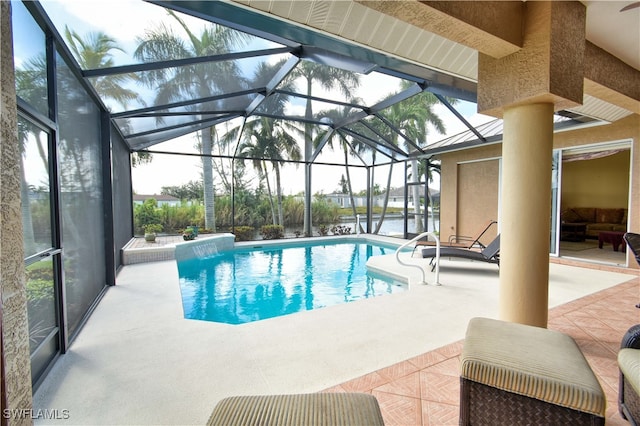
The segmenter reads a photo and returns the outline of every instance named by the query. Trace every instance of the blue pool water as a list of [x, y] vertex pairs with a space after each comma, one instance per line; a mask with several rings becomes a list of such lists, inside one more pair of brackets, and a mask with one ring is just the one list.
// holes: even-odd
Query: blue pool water
[[222, 252], [205, 258], [198, 258], [178, 261], [178, 267], [183, 306], [185, 318], [236, 324], [240, 324], [353, 301], [404, 291], [406, 286], [390, 278], [367, 271], [366, 262], [370, 256], [394, 253], [395, 247], [357, 241], [299, 245], [294, 244], [236, 249]]

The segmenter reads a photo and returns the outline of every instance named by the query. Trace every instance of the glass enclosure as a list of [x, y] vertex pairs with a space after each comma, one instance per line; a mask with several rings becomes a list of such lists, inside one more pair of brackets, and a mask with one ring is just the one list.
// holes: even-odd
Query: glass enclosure
[[[97, 100], [89, 94], [76, 74], [68, 65], [63, 55], [46, 55], [56, 50], [53, 38], [47, 38], [28, 9], [33, 3], [12, 2], [16, 77], [16, 91], [18, 98], [18, 132], [21, 145], [21, 191], [28, 315], [33, 383], [37, 386], [47, 368], [59, 353], [65, 351], [70, 339], [78, 330], [106, 283], [105, 224], [110, 220], [104, 208], [104, 195], [101, 114]], [[56, 88], [55, 100], [50, 96]]]
[[59, 133], [58, 151], [59, 155], [60, 212], [62, 222], [62, 237], [64, 249], [64, 271], [68, 328], [70, 335], [76, 331], [84, 315], [105, 285], [105, 250], [102, 166], [100, 134], [101, 128], [99, 110], [75, 77], [70, 71], [60, 56], [57, 56], [57, 69]]
[[[265, 17], [231, 2], [158, 2], [135, 0], [81, 2], [11, 1], [23, 175], [22, 185], [25, 264], [27, 269], [35, 380], [55, 353], [64, 351], [108, 283], [113, 284], [120, 251], [132, 235], [145, 233], [145, 226], [162, 224], [163, 232], [179, 234], [191, 224], [213, 232], [253, 228], [253, 239], [262, 225], [282, 226], [290, 236], [343, 232], [338, 223], [353, 233], [361, 231], [406, 237], [426, 230], [438, 231], [439, 163], [425, 147], [439, 148], [431, 142], [473, 127], [467, 118], [477, 116], [475, 83], [373, 51], [284, 21], [265, 29]], [[160, 195], [173, 197], [177, 207], [149, 200]], [[552, 233], [551, 249], [558, 238]]]

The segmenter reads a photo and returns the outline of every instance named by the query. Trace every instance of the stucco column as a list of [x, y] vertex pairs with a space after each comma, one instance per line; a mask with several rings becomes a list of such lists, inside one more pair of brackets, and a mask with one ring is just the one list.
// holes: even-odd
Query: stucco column
[[581, 104], [583, 92], [586, 7], [580, 2], [550, 1], [522, 2], [522, 49], [501, 58], [479, 53], [478, 90], [478, 111], [489, 115], [502, 116], [504, 120], [500, 229], [501, 235], [500, 289], [499, 316], [504, 320], [543, 327], [547, 327], [551, 196], [551, 176], [553, 133], [553, 112]]
[[548, 298], [549, 259], [552, 154], [553, 144], [553, 103], [536, 103], [510, 107], [504, 110], [504, 122], [502, 192], [500, 294], [500, 319], [515, 322], [543, 327], [547, 326]]

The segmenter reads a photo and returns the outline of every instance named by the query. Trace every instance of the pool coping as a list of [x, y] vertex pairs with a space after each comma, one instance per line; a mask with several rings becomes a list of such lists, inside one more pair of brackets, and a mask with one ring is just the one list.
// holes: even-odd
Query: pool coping
[[[136, 238], [132, 238], [121, 250], [121, 262], [123, 266], [128, 265], [161, 261], [172, 260], [176, 260], [176, 246], [184, 246], [206, 244], [206, 240], [222, 236], [227, 237], [234, 234], [224, 233], [219, 234], [203, 234], [194, 240], [167, 244], [162, 246], [136, 248], [132, 247]], [[232, 247], [236, 248], [291, 244], [295, 242], [299, 242], [303, 244], [307, 242], [319, 242], [329, 240], [362, 239], [369, 241], [374, 241], [397, 246], [403, 244], [406, 240], [395, 237], [384, 236], [375, 234], [350, 234], [346, 235], [338, 235], [311, 237], [289, 238], [273, 240], [259, 240], [239, 242], [234, 242]]]

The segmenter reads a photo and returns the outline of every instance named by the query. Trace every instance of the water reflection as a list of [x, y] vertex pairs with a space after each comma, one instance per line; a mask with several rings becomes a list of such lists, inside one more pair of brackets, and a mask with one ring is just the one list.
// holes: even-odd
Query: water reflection
[[366, 262], [369, 256], [392, 253], [393, 249], [358, 243], [340, 243], [261, 250], [246, 250], [226, 252], [204, 259], [194, 259], [179, 262], [178, 266], [185, 318], [238, 324], [260, 320], [393, 293], [405, 290], [403, 286], [389, 278], [366, 271]]

